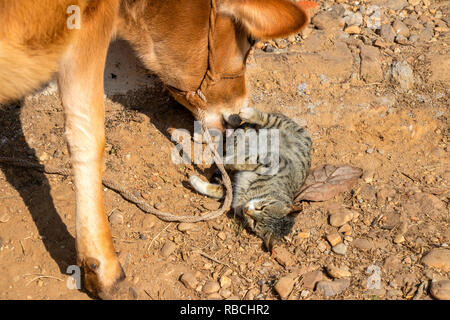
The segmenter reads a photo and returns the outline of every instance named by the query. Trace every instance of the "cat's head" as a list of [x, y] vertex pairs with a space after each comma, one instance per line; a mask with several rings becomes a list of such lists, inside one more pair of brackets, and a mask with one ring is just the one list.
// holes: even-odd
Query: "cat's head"
[[295, 222], [295, 218], [300, 210], [297, 206], [288, 204], [282, 201], [275, 199], [265, 198], [267, 199], [253, 199], [249, 201], [242, 207], [241, 214], [248, 228], [261, 238], [263, 239], [266, 248], [271, 252], [275, 241], [286, 236], [290, 233]]

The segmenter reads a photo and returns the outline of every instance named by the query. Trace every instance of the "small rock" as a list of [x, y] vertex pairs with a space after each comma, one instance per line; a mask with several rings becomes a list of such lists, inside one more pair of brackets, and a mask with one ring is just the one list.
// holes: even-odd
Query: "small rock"
[[409, 37], [410, 33], [410, 31], [406, 24], [404, 24], [401, 20], [397, 19], [393, 24], [392, 26], [394, 31], [397, 36]]
[[382, 81], [384, 77], [382, 67], [381, 58], [379, 49], [375, 47], [366, 45], [362, 45], [360, 49], [361, 67], [360, 74], [361, 72], [361, 78], [368, 82], [375, 82]]
[[450, 300], [450, 280], [442, 280], [438, 281], [432, 281], [430, 290], [430, 294], [436, 299], [443, 300]]
[[327, 235], [326, 237], [328, 241], [331, 245], [331, 246], [335, 246], [341, 242], [342, 240], [340, 235], [336, 232], [335, 232]]
[[216, 202], [205, 202], [207, 203], [203, 203], [202, 206], [207, 210], [212, 210], [210, 211], [218, 210], [220, 207], [220, 203]]
[[294, 285], [294, 281], [291, 277], [287, 276], [280, 278], [275, 285], [275, 290], [283, 300], [287, 298], [293, 289]]
[[234, 296], [231, 296], [225, 299], [228, 300], [240, 300], [239, 296], [238, 296], [232, 295]]
[[302, 231], [298, 232], [297, 237], [302, 239], [306, 239], [309, 238], [310, 234], [310, 231], [308, 230], [306, 231]]
[[171, 241], [166, 241], [161, 250], [161, 253], [162, 257], [167, 257], [171, 255], [177, 247], [175, 243]]
[[185, 273], [181, 276], [180, 281], [189, 289], [194, 289], [197, 287], [198, 281], [193, 273], [189, 272]]
[[393, 42], [395, 38], [395, 34], [394, 30], [390, 24], [382, 24], [380, 28], [380, 35], [386, 42], [391, 43]]
[[361, 33], [361, 29], [360, 27], [356, 25], [354, 25], [347, 27], [344, 31], [348, 34], [359, 34]]
[[311, 271], [304, 274], [302, 278], [302, 284], [303, 288], [311, 290], [314, 290], [316, 283], [324, 279], [324, 276], [322, 272], [318, 270], [314, 270], [316, 271]]
[[344, 21], [347, 26], [361, 26], [363, 22], [363, 17], [361, 13], [360, 12], [356, 12], [354, 13], [350, 11], [347, 11], [345, 14]]
[[218, 293], [213, 293], [207, 296], [207, 300], [222, 300], [222, 296]]
[[329, 12], [320, 12], [312, 18], [311, 23], [316, 27], [321, 30], [342, 30], [345, 24], [344, 18], [338, 17], [334, 14]]
[[390, 273], [394, 273], [398, 272], [401, 268], [402, 267], [400, 258], [399, 258], [396, 256], [391, 256], [387, 258], [386, 259], [383, 265], [385, 272]]
[[395, 61], [392, 65], [392, 76], [394, 80], [398, 83], [403, 90], [407, 90], [412, 89], [414, 82], [414, 76], [412, 68], [411, 68], [407, 62], [403, 61]]
[[324, 280], [317, 283], [317, 291], [318, 291], [328, 297], [335, 296], [339, 294], [349, 287], [350, 283], [350, 279], [339, 279], [332, 281], [328, 281]]
[[300, 83], [297, 87], [297, 91], [298, 95], [302, 96], [302, 95], [306, 94], [307, 90], [307, 84], [303, 82], [304, 83]]
[[222, 231], [217, 234], [218, 238], [224, 241], [227, 239], [226, 233]]
[[450, 272], [450, 249], [438, 248], [434, 248], [436, 249], [433, 249], [427, 254], [422, 258], [422, 263], [429, 267], [435, 268], [441, 270], [445, 272]]
[[423, 42], [428, 42], [433, 38], [434, 34], [433, 28], [430, 26], [428, 27], [427, 27], [423, 30], [421, 32], [419, 36], [419, 40]]
[[342, 255], [346, 255], [347, 250], [347, 246], [344, 244], [342, 243], [340, 243], [335, 246], [332, 247], [332, 251], [337, 254]]
[[226, 276], [222, 276], [220, 279], [220, 287], [223, 288], [227, 288], [231, 287], [232, 282], [230, 278]]
[[409, 45], [410, 43], [407, 37], [406, 37], [402, 35], [397, 35], [395, 39], [395, 42], [399, 44], [405, 45]]
[[371, 240], [359, 238], [357, 239], [356, 239], [352, 242], [352, 246], [353, 246], [359, 249], [359, 250], [366, 251], [370, 250], [374, 248], [374, 245]]
[[251, 288], [253, 289], [248, 290], [244, 298], [244, 300], [254, 300], [256, 296], [260, 293], [259, 289], [255, 288]]
[[224, 288], [222, 288], [219, 292], [220, 295], [225, 299], [229, 298], [232, 294], [231, 290]]
[[122, 225], [124, 221], [124, 219], [123, 215], [120, 211], [116, 210], [110, 214], [108, 218], [109, 222], [113, 225]]
[[220, 287], [219, 283], [216, 283], [218, 282], [211, 280], [207, 280], [205, 284], [202, 289], [203, 293], [208, 294], [215, 293], [219, 291]]
[[196, 227], [194, 223], [189, 223], [181, 222], [183, 223], [179, 223], [177, 228], [178, 228], [179, 231], [184, 232], [191, 231], [195, 231], [196, 229]]
[[272, 254], [276, 261], [282, 265], [282, 266], [287, 267], [291, 266], [295, 264], [295, 259], [293, 255], [286, 249], [284, 247], [278, 246], [280, 247], [275, 247], [272, 252]]
[[338, 231], [341, 233], [342, 233], [347, 236], [351, 235], [352, 233], [352, 229], [350, 225], [349, 224], [345, 224], [341, 226]]
[[331, 277], [339, 279], [342, 278], [346, 278], [351, 277], [351, 273], [347, 270], [343, 268], [339, 268], [331, 264], [326, 267], [327, 274], [328, 273]]
[[413, 6], [419, 5], [421, 1], [422, 0], [408, 0], [408, 3]]
[[330, 224], [331, 225], [335, 227], [340, 227], [352, 220], [354, 216], [353, 211], [344, 208], [340, 208], [338, 211], [330, 212], [330, 216], [329, 220]]

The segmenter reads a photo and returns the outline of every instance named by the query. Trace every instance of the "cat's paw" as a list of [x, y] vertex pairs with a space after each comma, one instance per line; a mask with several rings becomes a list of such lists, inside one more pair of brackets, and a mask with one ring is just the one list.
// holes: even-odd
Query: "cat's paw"
[[244, 107], [246, 108], [242, 108], [239, 113], [239, 117], [244, 121], [248, 121], [254, 118], [257, 114], [257, 110], [253, 108], [249, 107]]

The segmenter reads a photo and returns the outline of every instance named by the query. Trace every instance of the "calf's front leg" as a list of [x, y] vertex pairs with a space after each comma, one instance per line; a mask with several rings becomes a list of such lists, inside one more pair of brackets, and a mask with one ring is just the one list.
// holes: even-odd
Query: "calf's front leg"
[[90, 293], [101, 298], [135, 298], [135, 291], [124, 281], [125, 275], [114, 250], [109, 224], [103, 207], [102, 184], [103, 155], [105, 138], [104, 121], [104, 98], [103, 75], [110, 32], [107, 21], [96, 21], [91, 24], [87, 23], [79, 30], [75, 41], [62, 60], [58, 77], [60, 93], [65, 113], [65, 131], [70, 153], [76, 190], [76, 236], [77, 262], [84, 270], [84, 286]]

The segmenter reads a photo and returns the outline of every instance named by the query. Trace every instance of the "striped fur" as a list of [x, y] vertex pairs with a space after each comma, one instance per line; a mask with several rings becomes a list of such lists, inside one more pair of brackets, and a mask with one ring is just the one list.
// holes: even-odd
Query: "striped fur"
[[[283, 114], [266, 113], [250, 108], [243, 108], [239, 115], [245, 124], [238, 127], [244, 130], [255, 129], [258, 135], [261, 129], [279, 129], [279, 168], [277, 173], [273, 175], [264, 174], [268, 165], [263, 164], [265, 159], [257, 159], [256, 165], [248, 162], [249, 158], [247, 153], [244, 164], [227, 164], [226, 168], [233, 173], [233, 200], [232, 207], [243, 219], [250, 230], [254, 232], [263, 239], [267, 249], [271, 250], [274, 240], [289, 234], [295, 221], [298, 211], [293, 206], [293, 199], [307, 177], [310, 167], [310, 152], [312, 141], [308, 132]], [[190, 180], [192, 186], [200, 193], [219, 199], [224, 196], [224, 191], [221, 185], [205, 182], [193, 175]], [[269, 152], [268, 157], [272, 156]]]

